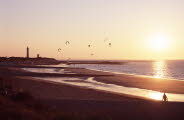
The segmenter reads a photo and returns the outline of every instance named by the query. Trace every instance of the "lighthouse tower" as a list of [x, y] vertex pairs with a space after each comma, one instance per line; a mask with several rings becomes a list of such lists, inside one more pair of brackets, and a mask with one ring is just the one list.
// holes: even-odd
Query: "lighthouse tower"
[[29, 58], [29, 47], [27, 47], [27, 54], [26, 58]]

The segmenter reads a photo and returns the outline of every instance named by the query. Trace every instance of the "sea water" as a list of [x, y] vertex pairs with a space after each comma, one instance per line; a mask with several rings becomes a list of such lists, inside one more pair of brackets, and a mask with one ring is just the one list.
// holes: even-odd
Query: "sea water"
[[138, 75], [150, 76], [156, 78], [167, 78], [171, 79], [184, 80], [184, 61], [182, 60], [175, 60], [171, 61], [135, 61], [127, 61], [123, 64], [121, 65], [103, 64], [79, 64], [71, 65], [71, 67], [85, 68], [89, 69], [105, 71], [120, 73], [122, 73]]

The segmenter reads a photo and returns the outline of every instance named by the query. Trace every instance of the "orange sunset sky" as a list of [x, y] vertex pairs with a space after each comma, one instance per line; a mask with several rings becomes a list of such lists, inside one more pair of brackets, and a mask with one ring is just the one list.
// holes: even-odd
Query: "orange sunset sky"
[[[128, 59], [142, 59], [146, 60], [153, 59], [184, 59], [184, 13], [183, 15], [184, 7], [184, 0], [0, 0], [0, 56], [19, 56], [24, 57], [26, 53], [26, 46], [30, 47], [31, 57], [35, 57], [37, 53], [44, 57], [53, 57], [59, 59], [111, 59], [115, 60]], [[70, 41], [69, 45], [64, 44], [66, 41]], [[61, 52], [58, 52], [58, 48], [61, 48]], [[87, 46], [91, 44], [91, 48]], [[112, 45], [108, 46], [110, 42]]]

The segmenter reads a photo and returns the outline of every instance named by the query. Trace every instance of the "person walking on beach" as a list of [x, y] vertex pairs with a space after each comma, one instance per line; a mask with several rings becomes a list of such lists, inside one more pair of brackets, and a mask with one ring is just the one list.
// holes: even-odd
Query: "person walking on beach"
[[163, 102], [167, 102], [168, 100], [168, 99], [165, 93], [164, 92], [162, 100]]

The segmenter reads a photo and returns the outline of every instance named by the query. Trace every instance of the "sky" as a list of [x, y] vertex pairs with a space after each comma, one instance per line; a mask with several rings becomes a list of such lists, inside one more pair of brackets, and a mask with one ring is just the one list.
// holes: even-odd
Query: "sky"
[[[9, 56], [7, 57], [16, 56], [25, 57], [26, 53], [26, 47], [29, 46], [30, 50], [30, 56], [35, 58], [38, 53], [43, 57], [51, 57], [59, 59], [95, 59], [104, 60], [108, 59], [113, 60], [122, 60], [126, 59], [133, 60], [168, 59], [184, 59], [184, 13], [184, 0], [0, 0], [0, 56]], [[66, 41], [70, 41], [69, 45], [64, 44]], [[109, 47], [109, 43], [113, 44]], [[87, 47], [90, 43], [91, 47]], [[61, 48], [60, 52], [57, 51]]]

